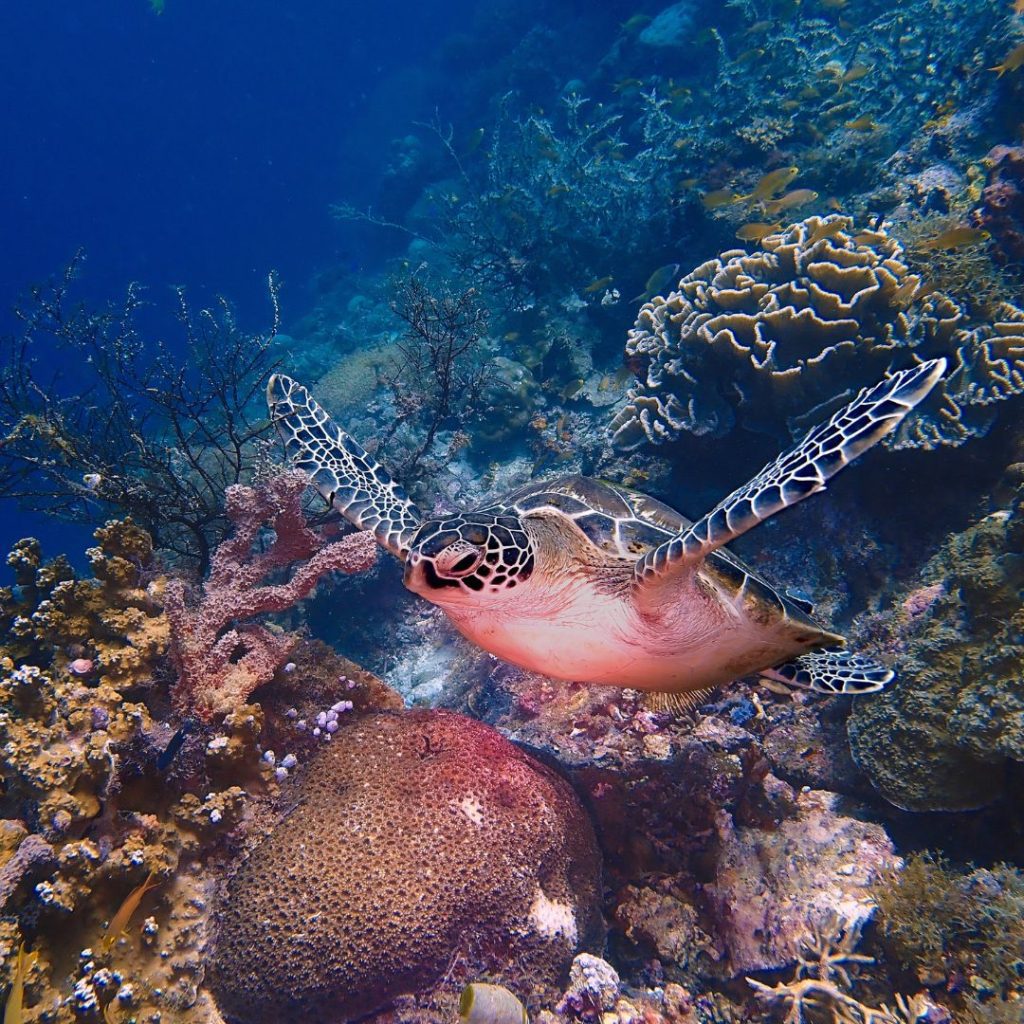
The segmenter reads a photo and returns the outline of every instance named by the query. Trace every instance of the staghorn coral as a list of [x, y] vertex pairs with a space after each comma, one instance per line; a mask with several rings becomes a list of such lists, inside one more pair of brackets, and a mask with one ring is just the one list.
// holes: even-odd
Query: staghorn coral
[[472, 980], [482, 975], [536, 992], [559, 981], [577, 950], [600, 941], [599, 858], [590, 824], [567, 784], [485, 725], [446, 711], [413, 711], [364, 716], [344, 727], [310, 766], [298, 789], [299, 803], [253, 852], [229, 882], [222, 904], [212, 974], [217, 1002], [228, 1021], [338, 1022], [366, 1014], [403, 992], [424, 992], [455, 975]]
[[730, 250], [698, 267], [679, 282], [678, 290], [644, 303], [626, 344], [626, 358], [641, 379], [611, 424], [613, 442], [622, 449], [673, 441], [685, 434], [720, 437], [738, 424], [755, 429], [784, 417], [794, 436], [830, 410], [832, 402], [912, 359], [948, 355], [951, 368], [941, 387], [884, 442], [895, 449], [957, 445], [990, 429], [997, 403], [1024, 392], [1024, 312], [1004, 303], [996, 324], [971, 327], [963, 310], [948, 296], [929, 290], [907, 265], [901, 245], [882, 230], [854, 233], [850, 217], [809, 218], [763, 240], [761, 252]]
[[[300, 499], [309, 481], [303, 473], [287, 472], [275, 476], [255, 489], [235, 484], [226, 491], [226, 512], [235, 528], [234, 535], [220, 544], [212, 556], [210, 577], [204, 582], [200, 601], [190, 605], [182, 580], [168, 581], [164, 601], [173, 636], [172, 652], [181, 676], [173, 692], [177, 709], [208, 720], [243, 703], [256, 687], [270, 681], [298, 639], [292, 634], [271, 631], [267, 626], [250, 621], [259, 614], [283, 611], [309, 595], [323, 576], [332, 571], [352, 573], [367, 569], [376, 559], [376, 545], [371, 533], [359, 533], [324, 546], [322, 539], [306, 525]], [[297, 561], [303, 562], [287, 582], [273, 583], [267, 577]], [[275, 538], [264, 551], [253, 550], [265, 526], [273, 530]]]
[[918, 582], [898, 605], [899, 612], [879, 622], [879, 633], [887, 635], [898, 664], [897, 682], [892, 689], [853, 709], [847, 726], [854, 759], [888, 801], [909, 810], [962, 810], [981, 807], [997, 799], [1004, 790], [1006, 765], [1024, 762], [1024, 696], [1019, 685], [1024, 669], [1024, 616], [1020, 596], [1024, 581], [1024, 466], [1017, 465], [1008, 475], [1018, 486], [1008, 508], [993, 513], [949, 540], [924, 568]]

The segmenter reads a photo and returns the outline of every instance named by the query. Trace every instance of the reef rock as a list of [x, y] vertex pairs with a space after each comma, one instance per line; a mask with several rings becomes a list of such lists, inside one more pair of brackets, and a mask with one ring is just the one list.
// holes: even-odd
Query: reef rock
[[364, 1016], [404, 993], [427, 992], [447, 976], [472, 980], [483, 976], [535, 994], [562, 981], [576, 953], [602, 941], [600, 862], [591, 824], [568, 784], [485, 725], [447, 711], [416, 711], [367, 715], [339, 731], [298, 783], [297, 806], [250, 854], [227, 885], [212, 968], [213, 989], [224, 1017], [235, 1024], [287, 1021], [331, 1024]]
[[979, 223], [991, 233], [994, 243], [992, 249], [993, 259], [1002, 264], [1024, 263], [1024, 147], [997, 146], [988, 154], [986, 161], [991, 168], [988, 182], [982, 192], [980, 207], [976, 215]]
[[779, 968], [794, 961], [809, 932], [836, 917], [852, 925], [865, 923], [875, 910], [870, 886], [900, 863], [882, 826], [844, 815], [839, 808], [840, 796], [822, 791], [807, 790], [795, 797], [795, 813], [773, 830], [738, 825], [724, 812], [715, 823], [720, 850], [714, 879], [702, 892], [717, 923], [716, 938], [726, 946], [730, 972], [735, 975], [750, 971]]
[[891, 689], [855, 706], [847, 724], [854, 758], [876, 787], [892, 804], [912, 811], [977, 809], [997, 799], [1005, 787], [1007, 766], [1024, 761], [1024, 609], [1021, 602], [1024, 569], [1024, 464], [1010, 469], [1019, 484], [1010, 508], [995, 512], [951, 539], [925, 567], [918, 583], [904, 598], [897, 613], [885, 623], [897, 663], [897, 681]]
[[938, 445], [957, 445], [990, 429], [998, 402], [1024, 392], [1024, 313], [1007, 303], [999, 309], [997, 324], [971, 326], [964, 311], [949, 297], [928, 288], [907, 266], [901, 245], [882, 230], [855, 233], [850, 217], [810, 218], [762, 240], [760, 251], [730, 250], [692, 270], [666, 298], [659, 295], [643, 305], [626, 344], [626, 360], [640, 378], [611, 424], [614, 444], [622, 450], [673, 441], [685, 435], [724, 437], [737, 423], [756, 431], [784, 419], [794, 437], [823, 418], [858, 388], [873, 383], [893, 367], [944, 354], [951, 367], [940, 387], [883, 442], [891, 448], [932, 448]]

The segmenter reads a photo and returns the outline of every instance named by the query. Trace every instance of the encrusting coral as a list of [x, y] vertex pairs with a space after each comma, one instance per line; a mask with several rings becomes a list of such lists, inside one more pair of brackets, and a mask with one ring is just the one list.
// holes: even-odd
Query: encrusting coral
[[1024, 392], [1024, 311], [1004, 303], [997, 323], [971, 327], [965, 312], [950, 297], [931, 290], [907, 265], [901, 245], [881, 229], [855, 233], [850, 217], [809, 218], [762, 240], [760, 251], [731, 250], [695, 268], [667, 297], [657, 296], [643, 305], [626, 344], [627, 363], [640, 377], [611, 426], [614, 443], [623, 449], [677, 440], [683, 434], [719, 437], [738, 424], [755, 429], [783, 418], [794, 435], [824, 415], [830, 402], [917, 358], [950, 357], [950, 372], [931, 398], [883, 442], [895, 449], [957, 445], [990, 429], [997, 403]]
[[295, 807], [252, 852], [227, 885], [213, 963], [213, 990], [222, 1013], [230, 1022], [339, 1022], [368, 1014], [400, 994], [427, 991], [443, 981], [477, 980], [484, 972], [526, 1000], [560, 982], [576, 952], [601, 942], [600, 861], [590, 823], [568, 784], [489, 727], [449, 711], [368, 714], [339, 730], [297, 783]]
[[141, 568], [149, 565], [154, 553], [149, 535], [130, 520], [109, 522], [95, 532], [98, 545], [86, 551], [94, 580], [79, 580], [63, 555], [44, 563], [39, 542], [31, 538], [17, 542], [6, 561], [16, 574], [14, 588], [0, 588], [0, 632], [4, 637], [4, 655], [45, 669], [51, 665], [82, 677], [102, 676], [103, 681], [122, 690], [150, 682], [157, 662], [168, 647], [169, 628], [153, 586], [143, 586]]
[[[243, 703], [256, 687], [270, 681], [296, 643], [297, 637], [250, 620], [259, 614], [283, 611], [311, 594], [320, 578], [332, 571], [352, 573], [367, 569], [376, 559], [376, 546], [371, 532], [360, 532], [328, 544], [306, 525], [300, 500], [309, 480], [299, 472], [278, 474], [256, 488], [238, 485], [226, 489], [226, 513], [234, 525], [234, 534], [219, 545], [212, 557], [209, 577], [203, 584], [201, 598], [193, 605], [186, 598], [186, 585], [180, 579], [167, 582], [164, 601], [173, 636], [172, 653], [181, 675], [173, 695], [179, 710], [208, 720]], [[271, 573], [285, 570], [294, 562], [302, 562], [286, 582], [271, 582]], [[263, 550], [253, 551], [265, 527], [273, 530], [274, 540]]]
[[877, 940], [894, 961], [911, 970], [928, 986], [951, 993], [957, 1005], [957, 1020], [974, 1021], [1018, 1020], [1024, 998], [1024, 872], [1008, 864], [996, 864], [991, 868], [957, 869], [941, 857], [927, 853], [913, 855], [901, 871], [882, 878], [873, 890], [879, 906]]
[[880, 792], [893, 804], [911, 810], [963, 810], [981, 807], [997, 799], [1004, 790], [1007, 764], [1024, 762], [1024, 695], [1020, 683], [1024, 669], [1024, 613], [1020, 597], [1024, 574], [1024, 463], [1009, 468], [1006, 479], [1016, 482], [1016, 493], [1008, 507], [993, 513], [949, 540], [922, 571], [919, 581], [897, 606], [898, 613], [879, 623], [880, 633], [887, 634], [898, 663], [897, 683], [888, 691], [855, 706], [847, 724], [854, 758]]

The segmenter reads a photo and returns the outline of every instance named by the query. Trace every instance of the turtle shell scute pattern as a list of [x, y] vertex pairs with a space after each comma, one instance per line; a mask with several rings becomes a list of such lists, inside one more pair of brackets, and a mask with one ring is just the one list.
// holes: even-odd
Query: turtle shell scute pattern
[[[580, 476], [571, 476], [527, 485], [509, 495], [505, 508], [524, 518], [544, 512], [561, 514], [573, 523], [596, 549], [616, 558], [634, 561], [690, 527], [692, 522], [669, 506], [647, 495], [622, 486]], [[733, 600], [741, 602], [751, 616], [763, 621], [784, 617], [805, 626], [816, 634], [822, 629], [808, 617], [801, 604], [782, 594], [725, 548], [719, 548], [705, 560], [699, 571], [705, 581]]]

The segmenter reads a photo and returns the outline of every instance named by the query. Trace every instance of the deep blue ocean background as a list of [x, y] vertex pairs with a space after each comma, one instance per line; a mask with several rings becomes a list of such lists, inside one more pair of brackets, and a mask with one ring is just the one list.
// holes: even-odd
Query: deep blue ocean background
[[[0, 249], [0, 330], [11, 330], [10, 308], [29, 285], [57, 273], [80, 247], [87, 256], [80, 297], [97, 304], [122, 295], [130, 281], [144, 283], [153, 306], [147, 315], [152, 334], [174, 340], [172, 286], [184, 285], [196, 304], [222, 294], [235, 305], [241, 323], [258, 331], [270, 321], [265, 277], [272, 268], [282, 276], [285, 323], [306, 311], [315, 273], [327, 267], [358, 270], [366, 260], [329, 216], [329, 204], [342, 198], [364, 206], [375, 200], [375, 176], [389, 139], [442, 104], [449, 118], [460, 94], [460, 76], [484, 68], [495, 54], [443, 45], [471, 26], [478, 5], [471, 0], [436, 3], [343, 3], [327, 0], [290, 4], [266, 0], [169, 0], [159, 16], [146, 0], [56, 2], [4, 5], [0, 18], [0, 61], [6, 85], [0, 127], [5, 143], [0, 169], [3, 245]], [[50, 550], [80, 550], [89, 530], [22, 513], [8, 501], [0, 504], [0, 547], [29, 532], [40, 537]]]

